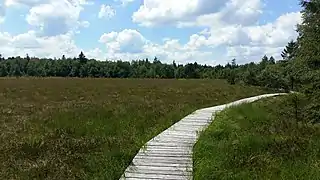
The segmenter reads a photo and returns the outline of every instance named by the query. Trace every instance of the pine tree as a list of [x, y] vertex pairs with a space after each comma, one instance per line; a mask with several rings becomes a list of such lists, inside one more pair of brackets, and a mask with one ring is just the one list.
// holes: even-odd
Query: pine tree
[[236, 68], [237, 67], [236, 60], [236, 59], [232, 59], [231, 64], [232, 68]]
[[177, 67], [175, 60], [174, 59], [172, 64], [174, 69], [178, 68]]
[[269, 63], [269, 58], [265, 55], [264, 55], [260, 63], [260, 65], [261, 69], [267, 68], [266, 67]]
[[291, 40], [286, 46], [284, 50], [282, 51], [281, 55], [284, 61], [285, 60], [292, 60], [295, 56], [296, 58], [297, 43], [295, 41]]
[[273, 56], [272, 55], [269, 59], [270, 64], [275, 64], [275, 60]]
[[29, 55], [27, 53], [26, 55], [26, 61], [22, 69], [23, 73], [26, 74], [27, 74], [28, 68], [28, 64], [29, 64], [31, 59]]
[[79, 55], [79, 60], [81, 65], [82, 65], [87, 63], [87, 59], [82, 51], [81, 51]]

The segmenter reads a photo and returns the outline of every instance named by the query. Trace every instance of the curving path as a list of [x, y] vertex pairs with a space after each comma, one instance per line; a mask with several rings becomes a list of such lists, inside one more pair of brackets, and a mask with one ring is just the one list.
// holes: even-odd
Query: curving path
[[192, 156], [192, 149], [197, 140], [199, 132], [205, 129], [212, 121], [216, 113], [230, 106], [237, 105], [244, 103], [249, 103], [257, 100], [263, 98], [280, 95], [284, 95], [286, 93], [279, 93], [275, 94], [268, 94], [242, 99], [231, 103], [197, 110], [193, 113], [185, 117], [146, 143], [144, 147], [143, 146], [134, 158], [130, 166], [125, 171], [120, 180], [128, 179], [129, 180], [153, 180], [157, 179], [180, 180], [192, 179], [192, 171], [193, 167]]

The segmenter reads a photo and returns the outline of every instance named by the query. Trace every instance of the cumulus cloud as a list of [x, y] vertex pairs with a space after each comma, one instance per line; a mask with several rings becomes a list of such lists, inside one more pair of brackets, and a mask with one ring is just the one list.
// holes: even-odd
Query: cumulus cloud
[[[301, 12], [292, 12], [279, 16], [274, 22], [261, 25], [256, 25], [244, 26], [235, 24], [231, 24], [223, 26], [213, 26], [206, 29], [197, 34], [192, 35], [189, 40], [188, 45], [194, 47], [201, 47], [206, 46], [214, 48], [222, 47], [226, 47], [228, 52], [228, 56], [233, 57], [246, 58], [255, 57], [256, 59], [260, 59], [256, 57], [260, 55], [266, 54], [278, 57], [281, 51], [288, 41], [297, 37], [297, 33], [295, 28], [296, 24], [301, 22]], [[254, 50], [252, 49], [260, 49], [258, 50]]]
[[[141, 34], [137, 31], [132, 29], [126, 29], [119, 32], [112, 32], [103, 34], [100, 38], [99, 42], [105, 44], [106, 49], [105, 57], [112, 59], [119, 59], [128, 60], [146, 58], [152, 58], [156, 55], [162, 62], [171, 63], [173, 59], [178, 63], [183, 63], [199, 61], [201, 58], [201, 63], [213, 64], [218, 62], [216, 61], [212, 61], [213, 54], [213, 50], [207, 51], [202, 51], [202, 49], [198, 49], [193, 47], [188, 44], [184, 44], [180, 43], [178, 39], [172, 39], [168, 38], [164, 40], [162, 44], [154, 43], [147, 39]], [[90, 52], [91, 56], [95, 57], [100, 56], [103, 54], [101, 50], [96, 49]]]
[[80, 27], [86, 27], [89, 25], [88, 22], [82, 21], [80, 19], [80, 14], [83, 10], [85, 5], [89, 5], [92, 4], [92, 1], [82, 0], [6, 0], [5, 3], [7, 7], [26, 7], [30, 10], [26, 16], [26, 21], [32, 26], [37, 27], [43, 36], [55, 36], [60, 34], [64, 34], [70, 31], [78, 29]]
[[[258, 17], [262, 12], [262, 5], [261, 0], [231, 0], [227, 1], [223, 0], [178, 0], [174, 1], [168, 0], [144, 0], [143, 3], [138, 10], [134, 13], [132, 17], [133, 21], [142, 25], [147, 26], [170, 24], [180, 25], [183, 24], [195, 25], [193, 21], [204, 16], [207, 17], [211, 17], [211, 20], [215, 20], [215, 22], [222, 21], [218, 23], [242, 23], [251, 24], [257, 21]], [[206, 21], [207, 23], [211, 21]]]
[[[274, 21], [263, 25], [256, 25], [263, 11], [264, 5], [262, 0], [229, 0], [225, 1], [219, 0], [215, 1], [209, 0], [186, 0], [182, 1], [156, 0], [144, 0], [142, 5], [132, 16], [133, 21], [144, 26], [149, 26], [166, 25], [170, 24], [181, 28], [190, 26], [205, 27], [201, 32], [191, 35], [188, 43], [182, 47], [192, 50], [197, 50], [205, 47], [215, 49], [224, 47], [227, 51], [228, 58], [239, 56], [242, 59], [246, 58], [266, 54], [275, 55], [280, 53], [280, 47], [282, 47], [291, 39], [295, 39], [297, 34], [294, 28], [296, 24], [301, 22], [301, 14], [297, 12], [288, 13], [281, 16]], [[252, 49], [257, 49], [260, 47], [260, 51]]]
[[115, 16], [116, 13], [115, 8], [114, 10], [111, 6], [103, 4], [102, 6], [101, 4], [100, 10], [98, 16], [100, 18], [113, 18], [111, 17]]
[[185, 63], [194, 62], [199, 62], [202, 64], [212, 64], [210, 65], [219, 64], [219, 59], [214, 59], [215, 50], [213, 49], [207, 50], [190, 48], [189, 46], [185, 44], [181, 44], [178, 39], [166, 39], [163, 44], [161, 44], [151, 43], [145, 46], [144, 47], [143, 54], [146, 56], [151, 57], [156, 56], [163, 62], [170, 63], [174, 60], [178, 63], [187, 64]]
[[[140, 41], [139, 47], [142, 47], [141, 56], [157, 56], [168, 62], [175, 60], [182, 63], [198, 61], [202, 63], [215, 64], [223, 64], [235, 57], [239, 63], [244, 63], [250, 61], [259, 61], [264, 54], [278, 58], [281, 52], [288, 41], [297, 37], [297, 34], [295, 30], [295, 25], [301, 22], [301, 16], [300, 12], [291, 12], [278, 17], [274, 22], [263, 25], [255, 25], [245, 26], [234, 24], [230, 24], [223, 26], [210, 27], [205, 29], [197, 34], [190, 35], [188, 42], [184, 44], [180, 43], [178, 39], [165, 39], [163, 44], [152, 43], [148, 40]], [[115, 49], [120, 49], [121, 45], [116, 38], [119, 33], [113, 32], [101, 37], [100, 41], [105, 38], [105, 42], [108, 42], [108, 48]], [[146, 39], [140, 33], [139, 35], [140, 39]], [[222, 49], [226, 50], [225, 54], [221, 53]], [[141, 45], [144, 41], [145, 45]]]
[[287, 13], [277, 18], [275, 22], [271, 23], [268, 23], [264, 25], [257, 26], [253, 26], [245, 28], [246, 33], [247, 33], [251, 40], [253, 44], [259, 44], [268, 45], [283, 46], [285, 42], [286, 43], [291, 39], [295, 39], [297, 34], [296, 31], [296, 25], [301, 22], [301, 13], [299, 12], [294, 12], [290, 13]]
[[220, 20], [229, 24], [240, 24], [243, 26], [255, 24], [258, 20], [262, 12], [263, 5], [261, 0], [232, 0], [227, 3], [225, 8], [220, 12], [217, 14], [220, 16]]
[[72, 34], [67, 34], [49, 37], [38, 37], [36, 31], [28, 31], [28, 32], [16, 35], [12, 35], [7, 32], [1, 33], [0, 31], [0, 52], [5, 56], [24, 56], [28, 53], [30, 56], [51, 57], [60, 57], [63, 53], [67, 56], [74, 56], [81, 51], [75, 44]]
[[116, 32], [104, 33], [100, 38], [99, 42], [105, 44], [107, 48], [108, 51], [117, 53], [118, 52], [125, 53], [123, 52], [132, 53], [139, 53], [142, 51], [142, 47], [146, 44], [146, 40], [137, 30], [127, 29], [126, 29], [120, 32]]
[[280, 55], [281, 52], [288, 41], [296, 39], [297, 35], [296, 28], [296, 24], [301, 23], [301, 12], [291, 12], [293, 13], [288, 13], [281, 16], [276, 19], [275, 22], [266, 24], [264, 25], [247, 27], [242, 29], [246, 36], [250, 40], [245, 43], [244, 40], [242, 44], [227, 47], [228, 56], [241, 57], [243, 62], [253, 61], [253, 58], [257, 59], [261, 56], [265, 54], [269, 56], [274, 56], [277, 60], [277, 58], [281, 58]]
[[[78, 23], [79, 16], [82, 9], [81, 2], [75, 2], [59, 0], [55, 0], [47, 4], [40, 4], [31, 8], [26, 18], [27, 22], [31, 25], [40, 27], [44, 35], [49, 36], [54, 36], [67, 33], [70, 29], [75, 27]], [[59, 11], [56, 10], [59, 9]]]

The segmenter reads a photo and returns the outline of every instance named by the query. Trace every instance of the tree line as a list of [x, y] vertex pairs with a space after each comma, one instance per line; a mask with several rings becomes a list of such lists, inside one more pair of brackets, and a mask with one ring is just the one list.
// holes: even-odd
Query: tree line
[[119, 78], [189, 78], [187, 79], [211, 78], [226, 79], [232, 70], [236, 68], [239, 69], [253, 66], [258, 69], [261, 69], [261, 65], [265, 63], [269, 64], [270, 63], [274, 64], [276, 60], [272, 57], [268, 58], [266, 56], [262, 58], [262, 62], [259, 64], [252, 63], [244, 65], [237, 65], [235, 59], [225, 65], [210, 66], [208, 65], [202, 65], [195, 62], [184, 65], [175, 63], [175, 60], [171, 64], [163, 63], [156, 57], [151, 61], [147, 59], [139, 60], [135, 60], [130, 62], [126, 61], [98, 61], [94, 59], [87, 59], [82, 51], [77, 58], [67, 58], [63, 56], [57, 59], [43, 58], [29, 57], [27, 54], [26, 57], [11, 57], [5, 58], [0, 56], [0, 77], [11, 76], [27, 76], [50, 77], [96, 77]]

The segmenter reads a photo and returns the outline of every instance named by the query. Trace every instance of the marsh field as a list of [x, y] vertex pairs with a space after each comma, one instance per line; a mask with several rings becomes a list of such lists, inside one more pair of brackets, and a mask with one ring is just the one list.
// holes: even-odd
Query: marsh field
[[[309, 102], [296, 94], [292, 94], [284, 96], [268, 98], [252, 103], [229, 108], [218, 114], [213, 122], [200, 136], [193, 150], [193, 159], [194, 165], [193, 170], [194, 180], [207, 180], [226, 179], [241, 180], [245, 179], [274, 180], [287, 180], [291, 179], [300, 180], [320, 180], [320, 124], [306, 122], [301, 107]], [[296, 114], [296, 110], [293, 100], [296, 101], [297, 96], [299, 99], [298, 114]]]
[[259, 94], [268, 93], [265, 89], [247, 86], [231, 85], [222, 80], [177, 80], [143, 79], [116, 79], [40, 78], [1, 78], [0, 83], [0, 131], [1, 135], [0, 152], [0, 179], [118, 179], [121, 175], [141, 146], [151, 138], [196, 109], [220, 104]]

